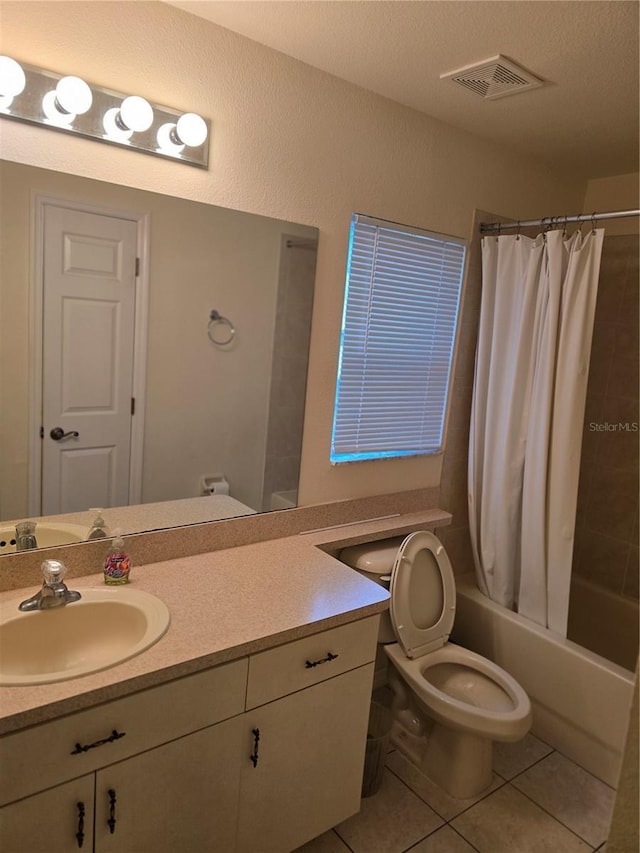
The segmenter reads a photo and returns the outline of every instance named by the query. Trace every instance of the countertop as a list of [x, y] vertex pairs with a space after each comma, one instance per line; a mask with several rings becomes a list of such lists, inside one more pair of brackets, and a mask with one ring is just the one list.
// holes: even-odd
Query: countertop
[[[146, 565], [132, 568], [131, 586], [160, 597], [172, 613], [169, 631], [148, 650], [123, 663], [83, 677], [51, 684], [0, 688], [0, 731], [1, 735], [130, 694], [134, 692], [385, 610], [389, 596], [386, 590], [352, 570], [327, 553], [346, 545], [448, 523], [449, 515], [438, 510], [364, 522]], [[103, 585], [102, 573], [73, 578], [69, 588], [80, 590]], [[20, 601], [34, 593], [36, 584], [29, 588], [0, 594], [0, 602]]]

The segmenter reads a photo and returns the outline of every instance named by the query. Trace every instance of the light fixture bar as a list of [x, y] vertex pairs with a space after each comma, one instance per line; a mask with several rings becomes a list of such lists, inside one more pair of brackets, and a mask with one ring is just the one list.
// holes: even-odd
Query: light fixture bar
[[17, 63], [27, 81], [19, 92], [22, 80], [13, 60], [7, 57], [0, 57], [0, 117], [26, 122], [185, 163], [206, 168], [208, 163], [210, 123], [195, 113], [185, 112], [150, 102], [140, 96], [122, 93], [86, 82], [77, 77], [60, 74], [21, 62]]

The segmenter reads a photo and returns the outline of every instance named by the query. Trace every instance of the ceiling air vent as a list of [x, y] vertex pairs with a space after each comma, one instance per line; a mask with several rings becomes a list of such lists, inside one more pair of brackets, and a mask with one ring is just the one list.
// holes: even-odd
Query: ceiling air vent
[[486, 99], [495, 99], [542, 86], [545, 82], [503, 56], [498, 55], [487, 60], [440, 75], [440, 79], [450, 79]]

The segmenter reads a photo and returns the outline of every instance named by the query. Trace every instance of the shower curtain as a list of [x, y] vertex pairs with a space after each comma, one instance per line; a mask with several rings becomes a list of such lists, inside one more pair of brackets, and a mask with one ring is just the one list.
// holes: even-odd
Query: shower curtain
[[471, 420], [468, 481], [470, 532], [479, 588], [493, 600], [566, 637], [566, 633], [583, 419], [600, 261], [604, 229], [592, 229], [584, 237], [579, 230], [567, 239], [562, 231], [551, 231], [532, 239], [521, 235], [487, 236], [482, 241], [482, 297]]

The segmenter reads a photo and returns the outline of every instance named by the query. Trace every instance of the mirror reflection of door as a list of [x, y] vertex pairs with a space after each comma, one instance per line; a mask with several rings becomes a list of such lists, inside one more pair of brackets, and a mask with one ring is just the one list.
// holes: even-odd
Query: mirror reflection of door
[[42, 459], [42, 514], [47, 515], [129, 504], [135, 311], [137, 222], [48, 204], [44, 208], [43, 279]]
[[[121, 519], [129, 531], [218, 519], [221, 504], [202, 501], [201, 477], [222, 473], [229, 484], [231, 498], [257, 511], [296, 505], [300, 466], [309, 337], [312, 318], [317, 228], [185, 199], [0, 160], [0, 230], [2, 246], [0, 265], [0, 385], [0, 521], [41, 517], [41, 455], [50, 430], [63, 424], [52, 418], [45, 424], [42, 418], [43, 272], [45, 209], [50, 206], [136, 222], [140, 268], [136, 283], [134, 365], [135, 414], [131, 420], [131, 474], [128, 505], [161, 504], [130, 523]], [[232, 345], [217, 347], [206, 334], [212, 308], [231, 320], [238, 332]], [[86, 508], [107, 499], [82, 497], [79, 524], [93, 521]], [[166, 502], [193, 501], [176, 507], [180, 521]], [[74, 417], [63, 431], [80, 430]], [[73, 447], [72, 437], [59, 445]]]

